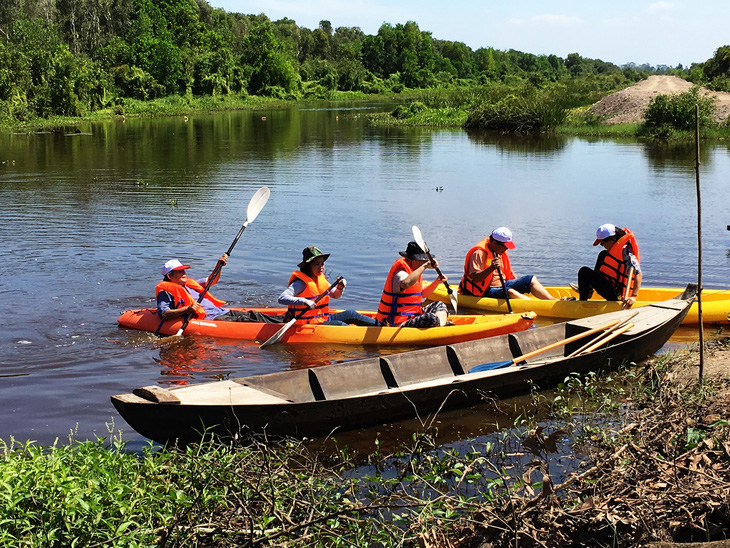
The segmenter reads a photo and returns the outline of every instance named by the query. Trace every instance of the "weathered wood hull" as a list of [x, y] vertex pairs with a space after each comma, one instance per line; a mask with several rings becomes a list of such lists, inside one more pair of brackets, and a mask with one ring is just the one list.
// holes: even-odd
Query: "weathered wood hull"
[[[659, 350], [681, 323], [690, 306], [691, 297], [685, 297], [630, 311], [622, 311], [497, 337], [310, 369], [289, 371], [170, 389], [148, 387], [112, 397], [113, 403], [124, 419], [141, 434], [161, 443], [199, 439], [204, 427], [220, 435], [229, 436], [265, 431], [268, 435], [319, 436], [335, 431], [381, 424], [428, 414], [442, 408], [476, 404], [485, 395], [505, 397], [527, 392], [534, 386], [544, 389], [563, 381], [570, 373], [583, 373], [617, 367], [622, 363], [642, 360]], [[567, 357], [587, 342], [590, 337], [553, 349], [523, 363], [489, 371], [469, 373], [470, 369], [480, 364], [514, 359], [519, 362], [519, 356], [617, 319], [627, 318], [635, 312], [633, 327], [600, 349], [580, 356]]]

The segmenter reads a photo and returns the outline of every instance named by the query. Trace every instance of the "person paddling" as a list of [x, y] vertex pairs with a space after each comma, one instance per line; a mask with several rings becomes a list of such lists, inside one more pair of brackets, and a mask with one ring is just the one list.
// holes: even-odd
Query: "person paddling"
[[[288, 307], [286, 321], [297, 317], [297, 323], [308, 324], [374, 326], [379, 325], [376, 320], [352, 310], [346, 310], [335, 313], [329, 313], [329, 297], [337, 299], [341, 297], [346, 286], [346, 281], [343, 277], [329, 294], [325, 295], [330, 285], [324, 273], [324, 263], [330, 256], [314, 246], [304, 248], [302, 260], [298, 265], [298, 270], [292, 272], [287, 289], [281, 293], [278, 303]], [[323, 295], [316, 303], [314, 300]]]
[[527, 293], [531, 294], [538, 299], [547, 300], [557, 300], [545, 288], [534, 275], [527, 275], [517, 278], [511, 266], [508, 250], [515, 248], [512, 233], [507, 227], [498, 227], [488, 236], [479, 242], [469, 250], [466, 256], [464, 266], [464, 273], [458, 289], [460, 294], [499, 299], [505, 299], [505, 292], [498, 274], [501, 269], [504, 280], [504, 286], [510, 299], [528, 299]]
[[414, 240], [408, 243], [406, 251], [398, 252], [402, 256], [394, 262], [389, 272], [385, 282], [376, 318], [384, 325], [421, 328], [443, 326], [448, 323], [448, 312], [446, 304], [436, 300], [423, 307], [422, 300], [427, 297], [442, 283], [448, 279], [443, 274], [424, 288], [422, 275], [426, 268], [435, 268], [439, 265], [434, 256], [431, 262], [426, 254]]
[[581, 267], [578, 273], [578, 284], [577, 288], [580, 301], [591, 299], [594, 290], [603, 298], [609, 301], [617, 301], [621, 300], [624, 308], [630, 308], [636, 302], [642, 279], [642, 273], [640, 265], [640, 254], [638, 244], [634, 235], [628, 228], [619, 228], [613, 224], [604, 224], [598, 227], [595, 240], [593, 246], [601, 245], [604, 249], [599, 254], [594, 268], [586, 267]]
[[[284, 315], [271, 315], [260, 313], [256, 311], [242, 311], [223, 308], [225, 301], [216, 298], [208, 291], [200, 303], [196, 302], [208, 281], [207, 277], [200, 280], [188, 278], [187, 271], [191, 266], [183, 264], [177, 259], [170, 259], [164, 265], [162, 269], [163, 280], [156, 285], [157, 314], [163, 322], [185, 316], [190, 314], [192, 318], [222, 321], [274, 323], [284, 323]], [[228, 255], [224, 253], [219, 260], [223, 265], [227, 265]], [[211, 284], [211, 286], [218, 282], [220, 275], [220, 269]]]

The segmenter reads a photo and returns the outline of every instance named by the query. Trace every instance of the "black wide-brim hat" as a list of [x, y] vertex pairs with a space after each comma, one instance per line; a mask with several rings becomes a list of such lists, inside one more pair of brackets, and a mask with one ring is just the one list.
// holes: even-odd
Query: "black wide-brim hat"
[[415, 241], [410, 241], [407, 246], [406, 251], [399, 251], [399, 254], [407, 259], [417, 261], [427, 261], [429, 260], [427, 255]]

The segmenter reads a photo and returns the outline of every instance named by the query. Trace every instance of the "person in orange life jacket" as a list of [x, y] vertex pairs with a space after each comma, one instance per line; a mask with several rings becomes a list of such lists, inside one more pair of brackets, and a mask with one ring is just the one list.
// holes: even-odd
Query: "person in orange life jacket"
[[545, 288], [534, 275], [528, 275], [517, 278], [512, 268], [507, 250], [515, 248], [511, 231], [506, 227], [499, 227], [469, 250], [465, 258], [464, 273], [458, 289], [460, 294], [499, 299], [505, 299], [505, 294], [496, 268], [501, 270], [508, 296], [512, 299], [528, 299], [527, 292], [542, 300], [557, 300]]
[[[610, 301], [616, 301], [621, 300], [624, 308], [630, 308], [635, 302], [641, 285], [642, 277], [639, 248], [633, 233], [627, 228], [619, 228], [612, 224], [603, 224], [596, 230], [596, 238], [592, 246], [600, 245], [606, 249], [600, 252], [594, 268], [582, 267], [578, 273], [578, 290], [580, 300], [589, 300], [594, 290], [603, 298]], [[629, 269], [633, 267], [634, 271], [630, 288], [627, 296], [626, 287]]]
[[439, 277], [424, 288], [422, 275], [426, 268], [438, 268], [438, 263], [434, 257], [433, 262], [429, 261], [428, 257], [414, 240], [408, 243], [406, 251], [400, 251], [401, 258], [395, 261], [390, 270], [385, 282], [376, 318], [384, 325], [426, 328], [446, 325], [448, 321], [448, 313], [446, 305], [442, 302], [436, 301], [430, 303], [424, 307], [422, 303], [423, 299], [429, 296], [439, 285], [447, 280], [446, 276]]
[[302, 316], [296, 323], [307, 323], [329, 325], [346, 325], [373, 326], [380, 325], [374, 319], [359, 313], [354, 310], [346, 310], [336, 313], [329, 313], [329, 297], [337, 299], [341, 297], [346, 286], [346, 279], [342, 279], [329, 294], [324, 296], [315, 303], [316, 298], [326, 292], [331, 284], [324, 274], [324, 264], [331, 254], [323, 254], [320, 249], [314, 246], [309, 246], [303, 250], [303, 260], [298, 265], [299, 270], [292, 272], [287, 289], [281, 294], [277, 302], [289, 308], [286, 316], [288, 320], [296, 316]]
[[[163, 280], [156, 287], [157, 312], [162, 321], [166, 321], [191, 314], [191, 318], [226, 321], [274, 323], [284, 323], [283, 315], [269, 315], [253, 311], [241, 311], [222, 308], [225, 302], [216, 298], [208, 291], [200, 304], [197, 301], [208, 279], [195, 280], [187, 277], [187, 270], [191, 266], [182, 264], [177, 258], [166, 261], [162, 269]], [[220, 259], [223, 265], [227, 264], [228, 254], [223, 254]], [[220, 270], [218, 274], [211, 285], [215, 285], [220, 277]]]

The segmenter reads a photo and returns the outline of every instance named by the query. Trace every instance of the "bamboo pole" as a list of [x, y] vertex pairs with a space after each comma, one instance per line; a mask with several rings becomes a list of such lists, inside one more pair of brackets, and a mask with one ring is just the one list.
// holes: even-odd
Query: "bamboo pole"
[[699, 331], [700, 354], [699, 369], [699, 380], [702, 381], [704, 369], [704, 342], [702, 310], [702, 302], [701, 298], [702, 292], [702, 234], [701, 211], [700, 171], [700, 153], [699, 130], [699, 105], [695, 104], [695, 133], [696, 155], [696, 166], [695, 164], [696, 178], [697, 212], [698, 263], [698, 289], [697, 298]]

